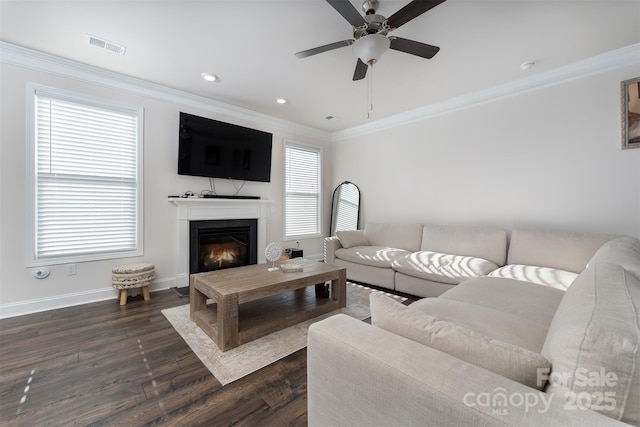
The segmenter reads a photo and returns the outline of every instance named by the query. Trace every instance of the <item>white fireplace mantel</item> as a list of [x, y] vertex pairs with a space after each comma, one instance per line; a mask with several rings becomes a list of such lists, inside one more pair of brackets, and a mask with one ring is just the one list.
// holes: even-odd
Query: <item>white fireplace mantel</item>
[[203, 220], [246, 219], [257, 219], [258, 226], [257, 239], [258, 263], [266, 262], [264, 253], [266, 244], [267, 209], [273, 209], [273, 201], [257, 199], [229, 199], [207, 198], [169, 198], [169, 202], [177, 206], [177, 244], [176, 283], [177, 287], [189, 286], [189, 222]]

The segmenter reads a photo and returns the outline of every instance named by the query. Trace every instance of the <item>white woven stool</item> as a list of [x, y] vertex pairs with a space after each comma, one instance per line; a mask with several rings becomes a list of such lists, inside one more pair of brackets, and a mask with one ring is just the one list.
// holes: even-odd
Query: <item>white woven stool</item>
[[155, 269], [153, 264], [149, 263], [135, 263], [118, 266], [112, 269], [112, 287], [119, 289], [118, 298], [120, 305], [126, 305], [128, 293], [128, 289], [135, 288], [141, 288], [145, 302], [150, 300], [150, 296], [148, 286], [155, 278]]

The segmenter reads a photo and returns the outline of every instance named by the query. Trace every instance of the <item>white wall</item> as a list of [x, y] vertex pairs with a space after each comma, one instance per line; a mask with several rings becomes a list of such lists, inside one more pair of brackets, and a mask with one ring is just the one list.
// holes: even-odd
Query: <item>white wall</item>
[[[110, 285], [110, 268], [120, 263], [143, 260], [155, 263], [158, 276], [155, 289], [173, 286], [175, 275], [176, 208], [166, 200], [168, 195], [208, 189], [208, 179], [176, 175], [178, 111], [185, 111], [273, 132], [272, 183], [247, 183], [241, 193], [275, 201], [275, 210], [268, 218], [267, 241], [279, 241], [287, 248], [295, 242], [282, 242], [282, 151], [285, 138], [324, 147], [325, 217], [323, 225], [328, 228], [332, 188], [345, 180], [353, 181], [362, 191], [362, 221], [412, 221], [451, 224], [495, 225], [506, 228], [531, 227], [578, 231], [611, 232], [640, 237], [640, 149], [620, 150], [620, 82], [638, 75], [637, 64], [530, 91], [404, 125], [329, 143], [325, 137], [249, 114], [242, 119], [232, 107], [227, 117], [217, 104], [211, 111], [201, 102], [189, 103], [189, 96], [158, 97], [133, 89], [130, 81], [117, 90], [100, 75], [90, 82], [62, 76], [57, 62], [50, 73], [39, 67], [22, 67], [4, 62], [0, 66], [0, 287], [0, 317], [116, 297]], [[76, 276], [66, 276], [63, 265], [51, 266], [51, 277], [37, 281], [25, 263], [27, 231], [26, 214], [26, 82], [36, 83], [145, 107], [144, 184], [144, 256], [140, 258], [78, 263]], [[306, 256], [321, 255], [322, 239], [300, 240]], [[223, 194], [235, 191], [230, 184], [218, 181], [217, 190]]]
[[357, 184], [362, 192], [362, 223], [387, 221], [450, 224], [492, 225], [510, 229], [522, 227], [617, 233], [640, 237], [640, 149], [621, 150], [620, 81], [637, 76], [639, 66], [633, 65], [530, 91], [394, 128], [350, 138], [334, 143], [333, 154], [334, 185], [346, 179]]
[[[244, 119], [234, 110], [229, 116], [208, 110], [200, 101], [189, 105], [189, 96], [185, 94], [185, 103], [181, 104], [143, 95], [139, 92], [118, 89], [102, 84], [97, 84], [29, 68], [2, 63], [1, 67], [0, 164], [0, 228], [1, 232], [0, 253], [0, 316], [3, 317], [108, 298], [116, 299], [116, 291], [111, 288], [111, 270], [113, 266], [129, 262], [147, 261], [155, 264], [158, 278], [152, 289], [175, 287], [176, 263], [176, 239], [177, 231], [176, 206], [168, 202], [168, 196], [182, 194], [188, 190], [195, 192], [209, 189], [208, 178], [177, 176], [177, 140], [179, 111], [184, 111], [266, 131], [273, 132], [272, 179], [270, 183], [247, 182], [239, 194], [256, 196], [273, 201], [274, 210], [268, 209], [267, 242], [281, 242], [284, 247], [295, 247], [295, 242], [283, 242], [283, 148], [285, 139], [321, 146], [328, 160], [332, 157], [329, 137], [311, 137], [303, 132], [296, 134], [293, 126], [277, 126], [278, 120], [265, 120], [266, 124], [250, 118]], [[27, 217], [26, 206], [26, 85], [28, 81], [88, 95], [144, 107], [144, 257], [77, 263], [77, 275], [66, 276], [64, 265], [50, 265], [51, 275], [43, 281], [32, 277], [33, 269], [26, 266]], [[322, 238], [299, 240], [306, 256], [322, 256]], [[323, 173], [325, 180], [325, 213], [329, 216], [331, 188], [331, 162], [325, 161]], [[224, 180], [216, 180], [216, 188], [219, 194], [233, 194], [235, 190], [232, 184]]]

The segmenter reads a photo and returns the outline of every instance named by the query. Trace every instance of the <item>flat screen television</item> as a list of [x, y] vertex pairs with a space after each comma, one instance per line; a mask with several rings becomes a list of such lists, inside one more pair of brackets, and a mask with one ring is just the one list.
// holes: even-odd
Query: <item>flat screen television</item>
[[180, 112], [179, 135], [178, 174], [218, 178], [253, 181], [270, 182], [272, 143], [272, 133], [265, 132]]

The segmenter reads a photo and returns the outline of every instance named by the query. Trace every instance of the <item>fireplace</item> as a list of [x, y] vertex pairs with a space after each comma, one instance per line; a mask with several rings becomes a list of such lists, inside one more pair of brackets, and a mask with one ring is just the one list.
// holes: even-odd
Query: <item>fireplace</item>
[[176, 217], [177, 221], [175, 254], [176, 260], [176, 279], [175, 284], [177, 288], [189, 287], [190, 255], [190, 223], [196, 221], [246, 219], [257, 220], [257, 263], [266, 263], [264, 251], [267, 243], [267, 231], [268, 211], [275, 212], [274, 204], [271, 200], [257, 199], [226, 199], [170, 197], [169, 202], [176, 207]]
[[191, 274], [202, 272], [242, 266], [257, 263], [257, 231], [258, 227], [256, 219], [234, 219], [230, 220], [206, 220], [189, 222], [190, 234], [189, 269]]

